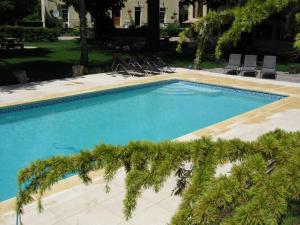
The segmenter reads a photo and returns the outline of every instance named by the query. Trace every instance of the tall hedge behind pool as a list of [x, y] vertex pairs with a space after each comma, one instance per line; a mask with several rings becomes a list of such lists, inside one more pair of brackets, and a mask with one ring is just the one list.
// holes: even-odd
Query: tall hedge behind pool
[[0, 26], [0, 39], [7, 38], [17, 38], [17, 39], [29, 42], [37, 42], [56, 41], [58, 38], [59, 34], [59, 30], [54, 28], [33, 27], [12, 26]]

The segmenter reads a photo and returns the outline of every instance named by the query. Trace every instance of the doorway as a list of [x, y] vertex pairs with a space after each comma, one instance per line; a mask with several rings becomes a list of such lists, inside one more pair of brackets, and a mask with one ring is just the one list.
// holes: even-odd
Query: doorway
[[114, 26], [115, 28], [119, 28], [121, 25], [121, 12], [120, 8], [114, 8], [112, 11], [113, 20]]
[[140, 27], [141, 25], [141, 7], [135, 7], [135, 27]]

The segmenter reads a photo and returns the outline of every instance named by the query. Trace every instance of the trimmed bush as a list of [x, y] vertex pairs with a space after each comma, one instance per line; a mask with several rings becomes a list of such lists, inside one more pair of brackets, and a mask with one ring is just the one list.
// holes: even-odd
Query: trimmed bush
[[59, 31], [58, 29], [53, 29], [38, 27], [32, 27], [12, 26], [0, 26], [0, 39], [12, 37], [21, 40], [31, 42], [55, 41], [58, 39]]

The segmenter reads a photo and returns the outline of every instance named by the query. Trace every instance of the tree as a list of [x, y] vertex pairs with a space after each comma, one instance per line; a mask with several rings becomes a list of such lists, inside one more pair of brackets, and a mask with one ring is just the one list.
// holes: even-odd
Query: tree
[[[109, 13], [109, 10], [117, 9], [121, 9], [126, 1], [127, 0], [86, 0], [86, 8], [87, 10], [95, 20], [95, 24], [94, 31], [95, 29], [96, 38], [100, 38], [102, 34], [106, 31], [111, 30], [113, 27], [112, 19]], [[160, 7], [159, 4], [160, 0], [148, 0], [148, 24], [147, 41], [146, 45], [148, 49], [153, 50], [158, 50], [159, 48], [160, 29], [159, 24], [159, 11]], [[68, 2], [74, 6], [79, 11], [79, 4], [78, 0], [69, 0]]]
[[94, 19], [95, 20], [94, 27], [95, 32], [96, 36], [97, 39], [101, 37], [101, 36], [104, 32], [111, 31], [113, 28], [113, 22], [111, 16], [109, 12], [110, 11], [114, 9], [120, 9], [124, 6], [124, 2], [126, 2], [126, 0], [87, 0], [87, 9], [88, 11]]
[[[182, 196], [182, 201], [177, 212], [172, 219], [171, 225], [233, 225], [258, 225], [283, 224], [287, 217], [297, 215], [297, 210], [300, 210], [300, 132], [288, 132], [277, 130], [259, 137], [255, 142], [245, 142], [237, 139], [231, 140], [220, 140], [214, 141], [207, 137], [189, 142], [182, 142], [166, 141], [161, 143], [141, 142], [132, 142], [124, 146], [117, 146], [101, 144], [96, 146], [92, 151], [85, 151], [69, 156], [55, 156], [51, 158], [34, 162], [19, 172], [18, 181], [17, 212], [22, 213], [23, 206], [33, 201], [32, 195], [37, 196], [39, 210], [42, 210], [41, 198], [45, 191], [58, 181], [64, 178], [69, 174], [77, 173], [84, 183], [88, 184], [91, 180], [88, 173], [100, 169], [104, 170], [104, 178], [108, 186], [120, 168], [124, 167], [126, 171], [126, 196], [124, 202], [124, 214], [129, 219], [136, 206], [138, 198], [144, 189], [152, 189], [157, 192], [159, 191], [169, 176], [176, 173], [178, 181], [174, 191]], [[230, 175], [215, 177], [216, 166], [230, 161], [239, 163], [233, 167]], [[184, 168], [188, 162], [191, 169]]]
[[296, 21], [297, 31], [298, 32], [295, 38], [294, 48], [295, 47], [300, 53], [300, 13], [296, 13], [298, 14], [295, 14]]
[[[179, 43], [177, 50], [181, 52], [181, 45], [192, 30], [196, 32], [198, 37], [198, 49], [196, 55], [196, 63], [201, 63], [201, 58], [205, 50], [205, 46], [209, 41], [211, 36], [217, 36], [218, 39], [215, 50], [215, 54], [217, 58], [221, 57], [223, 48], [224, 47], [230, 44], [236, 46], [240, 40], [243, 33], [251, 33], [255, 26], [256, 26], [268, 19], [273, 15], [277, 14], [285, 10], [288, 6], [292, 5], [299, 8], [299, 2], [296, 0], [249, 0], [245, 1], [239, 1], [238, 6], [231, 7], [224, 9], [219, 7], [216, 11], [211, 10], [206, 17], [200, 19], [190, 29], [186, 29], [180, 36], [181, 37]], [[299, 43], [299, 34], [296, 38], [295, 47], [297, 47]]]
[[85, 0], [80, 0], [80, 8], [79, 12], [80, 16], [80, 45], [81, 51], [80, 60], [80, 64], [84, 66], [88, 66], [88, 52], [87, 33], [87, 26], [86, 9], [86, 5]]
[[[120, 9], [124, 6], [124, 2], [127, 0], [85, 0], [86, 5], [86, 9], [91, 15], [91, 16], [94, 20], [94, 28], [96, 39], [99, 39], [104, 32], [110, 31], [113, 27], [113, 22], [109, 11], [115, 9]], [[79, 10], [79, 0], [69, 0], [68, 3], [69, 4], [73, 5], [78, 12]]]
[[[235, 6], [241, 6], [245, 4], [246, 0], [181, 0], [180, 3], [180, 4], [185, 5], [193, 5], [196, 3], [199, 5], [205, 5], [211, 10], [218, 10], [226, 8], [231, 8]], [[198, 14], [199, 15], [200, 15], [199, 11]]]
[[147, 27], [148, 25], [147, 36], [147, 40], [146, 45], [147, 49], [154, 51], [158, 50], [159, 49], [160, 35], [160, 24], [159, 19], [160, 1], [158, 0], [148, 0], [147, 2], [148, 6], [147, 11], [148, 9], [148, 22]]
[[1, 0], [0, 3], [0, 24], [11, 24], [13, 25], [23, 18], [33, 13], [36, 7], [35, 6], [39, 4], [37, 0], [25, 0], [27, 1], [21, 0]]
[[87, 66], [88, 66], [88, 52], [87, 33], [87, 23], [86, 12], [87, 14], [86, 8], [86, 4], [87, 0], [67, 0], [66, 3], [68, 5], [73, 5], [75, 9], [79, 12], [80, 26], [80, 65]]

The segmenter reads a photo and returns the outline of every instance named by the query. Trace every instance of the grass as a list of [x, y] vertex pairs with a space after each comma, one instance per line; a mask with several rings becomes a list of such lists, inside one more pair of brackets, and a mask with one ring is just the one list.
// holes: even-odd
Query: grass
[[[78, 64], [80, 55], [79, 46], [78, 41], [56, 41], [58, 42], [36, 43], [26, 43], [25, 46], [31, 46], [38, 47], [35, 49], [13, 50], [5, 51], [7, 50], [0, 50], [0, 84], [13, 83], [14, 81], [11, 73], [16, 70], [26, 70], [28, 75], [32, 81], [50, 80], [51, 79], [67, 77], [71, 74], [72, 65]], [[111, 53], [96, 47], [91, 46], [89, 55], [91, 68], [99, 68], [98, 70], [106, 71], [111, 63], [112, 57]]]
[[[17, 50], [0, 50], [0, 85], [16, 83], [13, 77], [13, 71], [20, 70], [26, 70], [31, 81], [39, 81], [48, 80], [67, 77], [71, 75], [71, 69], [73, 65], [78, 64], [80, 55], [79, 44], [77, 41], [55, 41], [57, 42], [37, 43], [25, 43], [25, 46], [33, 46], [38, 48], [32, 49], [24, 49], [23, 51]], [[110, 71], [114, 52], [98, 46], [89, 46], [89, 73], [105, 72]], [[167, 52], [158, 53], [170, 66], [183, 67], [187, 68], [192, 67], [193, 61], [193, 55], [185, 55], [179, 54], [174, 51]], [[202, 67], [206, 68], [222, 67], [223, 65], [219, 63], [207, 60], [204, 60]], [[143, 53], [146, 55], [150, 53]]]
[[[25, 46], [33, 46], [38, 48], [32, 49], [24, 49], [23, 51], [17, 50], [0, 50], [0, 85], [15, 83], [12, 73], [17, 70], [26, 70], [31, 81], [39, 81], [48, 80], [67, 77], [71, 75], [71, 69], [73, 65], [78, 64], [80, 55], [79, 44], [77, 41], [55, 41], [57, 42], [37, 43], [25, 43]], [[99, 46], [91, 45], [93, 46], [89, 46], [89, 58], [90, 62], [89, 69], [89, 73], [105, 72], [110, 71], [112, 61], [113, 51], [105, 49]], [[178, 67], [191, 68], [193, 64], [194, 57], [193, 54], [179, 54], [174, 51], [166, 51], [158, 53], [169, 65]], [[224, 66], [224, 62], [208, 59], [204, 59], [201, 65], [201, 68], [206, 69], [219, 68]], [[282, 71], [289, 71], [289, 69], [292, 64], [278, 64], [277, 70]], [[292, 66], [300, 67], [300, 63]], [[150, 53], [142, 53], [146, 55]]]

